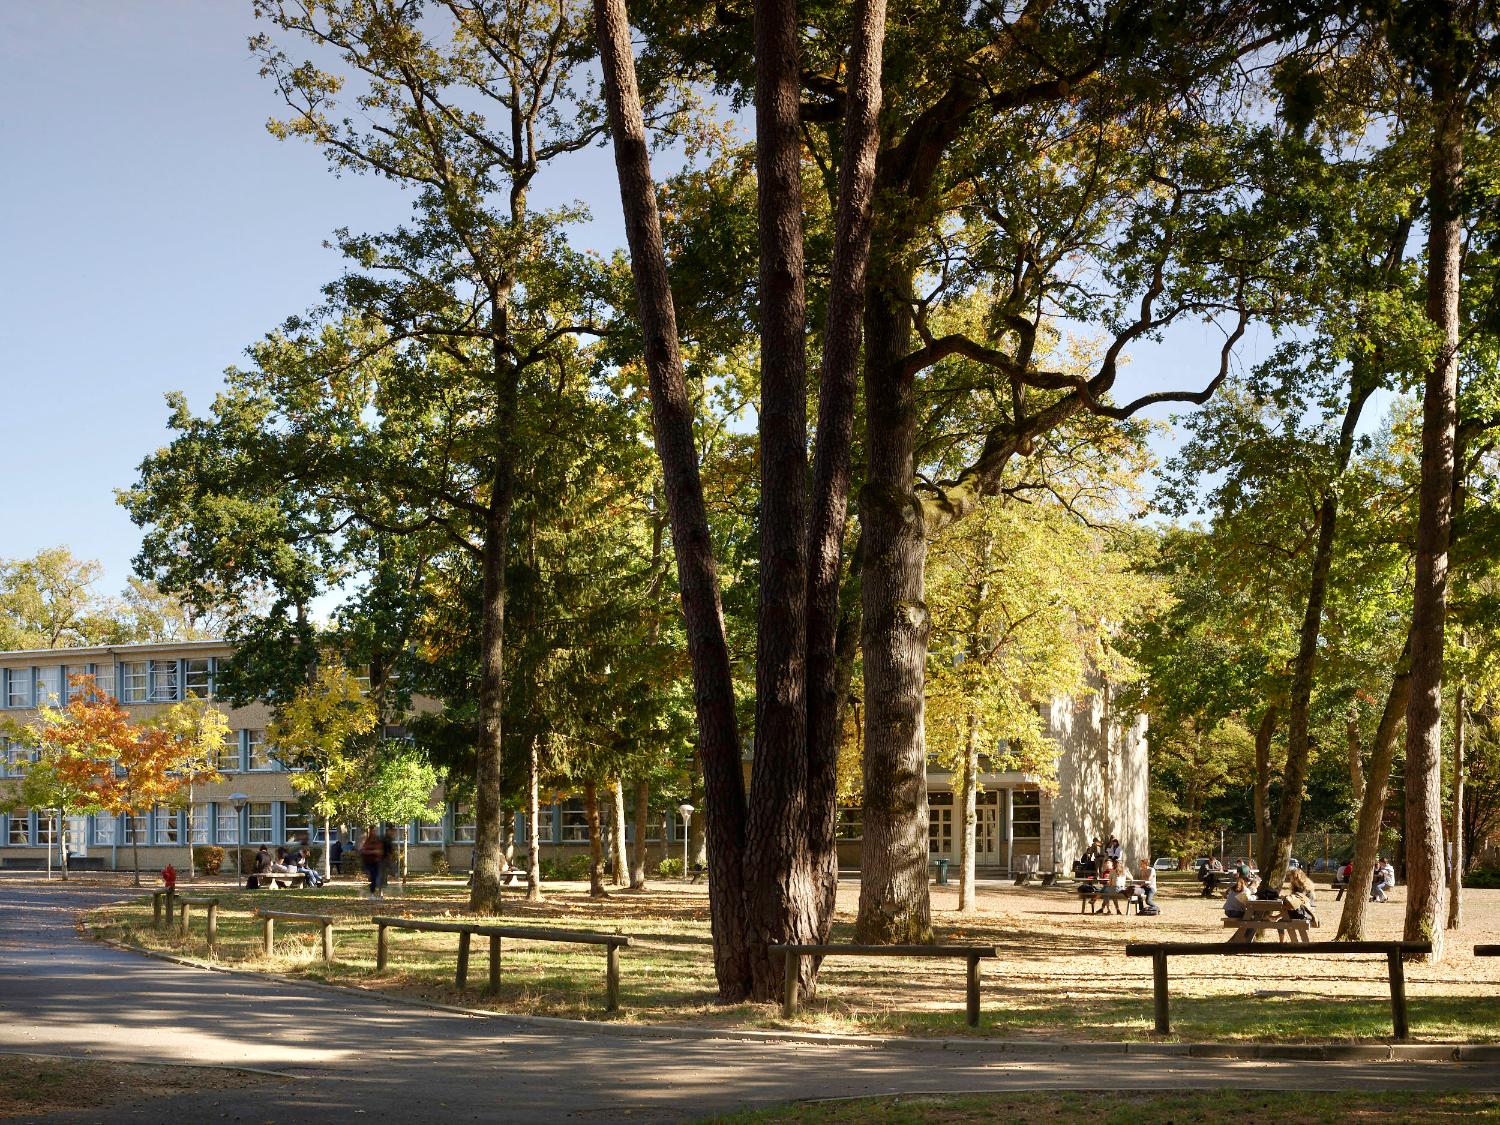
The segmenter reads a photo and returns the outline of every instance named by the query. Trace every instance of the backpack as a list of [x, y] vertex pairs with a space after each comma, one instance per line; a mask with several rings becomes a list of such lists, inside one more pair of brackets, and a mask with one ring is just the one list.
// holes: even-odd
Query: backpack
[[1151, 916], [1159, 915], [1161, 912], [1158, 906], [1143, 904], [1137, 912], [1142, 915]]

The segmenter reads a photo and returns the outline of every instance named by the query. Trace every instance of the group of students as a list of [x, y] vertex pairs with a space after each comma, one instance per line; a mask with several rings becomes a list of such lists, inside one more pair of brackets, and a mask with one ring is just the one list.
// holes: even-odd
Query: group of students
[[[1394, 867], [1382, 856], [1377, 856], [1372, 874], [1370, 894], [1370, 901], [1379, 902], [1389, 902], [1389, 891], [1395, 887], [1396, 879]], [[1352, 859], [1337, 871], [1336, 884], [1346, 888], [1353, 882], [1353, 864]]]
[[1287, 918], [1316, 922], [1316, 905], [1314, 885], [1310, 877], [1301, 868], [1293, 869], [1289, 875], [1286, 893], [1263, 895], [1261, 879], [1242, 862], [1235, 870], [1233, 881], [1225, 897], [1223, 909], [1226, 917], [1237, 920], [1245, 918], [1249, 901], [1266, 897], [1282, 900]]
[[260, 876], [280, 874], [305, 877], [309, 886], [321, 886], [324, 881], [320, 873], [311, 866], [306, 837], [299, 841], [292, 840], [289, 847], [278, 847], [273, 857], [267, 845], [262, 845], [257, 853], [248, 885], [252, 887], [258, 885]]
[[1132, 881], [1118, 838], [1110, 837], [1106, 843], [1095, 837], [1075, 865], [1075, 873], [1111, 891], [1124, 892], [1132, 889], [1144, 899], [1139, 912], [1151, 915], [1157, 914], [1161, 911], [1155, 901], [1157, 886], [1156, 872], [1148, 858], [1138, 860], [1138, 876]]

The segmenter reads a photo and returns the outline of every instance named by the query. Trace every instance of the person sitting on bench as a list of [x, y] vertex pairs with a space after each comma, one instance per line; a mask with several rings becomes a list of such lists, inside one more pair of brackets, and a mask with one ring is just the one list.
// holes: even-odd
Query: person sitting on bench
[[1144, 900], [1144, 908], [1154, 913], [1157, 908], [1154, 900], [1157, 889], [1157, 881], [1156, 872], [1147, 858], [1140, 858], [1138, 867], [1139, 874], [1135, 884], [1137, 891]]
[[1382, 902], [1388, 902], [1388, 892], [1395, 887], [1395, 875], [1393, 867], [1381, 857], [1377, 857], [1372, 883], [1371, 901]]
[[1251, 897], [1248, 885], [1243, 876], [1236, 876], [1233, 884], [1227, 893], [1224, 902], [1224, 914], [1230, 919], [1243, 919], [1246, 914], [1246, 903]]
[[1289, 878], [1289, 893], [1281, 898], [1287, 918], [1316, 924], [1314, 884], [1303, 870], [1299, 868], [1291, 872]]

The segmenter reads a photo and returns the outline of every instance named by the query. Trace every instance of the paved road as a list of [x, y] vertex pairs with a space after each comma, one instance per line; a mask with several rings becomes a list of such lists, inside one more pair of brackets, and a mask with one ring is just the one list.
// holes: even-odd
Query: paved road
[[240, 1091], [182, 1095], [147, 1105], [58, 1116], [59, 1120], [164, 1121], [239, 1119], [256, 1122], [341, 1120], [355, 1114], [413, 1121], [681, 1121], [745, 1106], [797, 1099], [910, 1091], [1125, 1087], [1180, 1088], [1230, 1084], [1289, 1089], [1456, 1087], [1500, 1091], [1500, 1068], [1490, 1064], [1414, 1063], [1351, 1064], [1099, 1056], [1005, 1058], [981, 1047], [952, 1049], [920, 1045], [882, 1048], [746, 1042], [695, 1035], [679, 1040], [601, 1034], [584, 1026], [558, 1030], [507, 1020], [468, 1017], [308, 987], [177, 966], [102, 946], [75, 934], [76, 911], [120, 896], [120, 889], [38, 884], [35, 880], [0, 877], [0, 1051], [86, 1055], [123, 1061], [208, 1062], [266, 1067], [299, 1076], [298, 1082]]

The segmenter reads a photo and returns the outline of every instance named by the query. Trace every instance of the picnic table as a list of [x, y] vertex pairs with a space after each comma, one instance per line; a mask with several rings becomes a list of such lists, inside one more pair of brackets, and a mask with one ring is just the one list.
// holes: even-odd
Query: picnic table
[[1086, 885], [1080, 886], [1077, 891], [1080, 901], [1080, 914], [1087, 909], [1093, 914], [1108, 913], [1112, 904], [1116, 914], [1123, 914], [1122, 901], [1127, 908], [1132, 904], [1139, 906], [1143, 899], [1137, 887], [1133, 883], [1122, 890], [1095, 887], [1091, 889]]
[[1286, 941], [1289, 936], [1293, 943], [1310, 943], [1309, 928], [1316, 923], [1307, 920], [1290, 918], [1283, 902], [1279, 899], [1253, 899], [1245, 902], [1245, 916], [1239, 919], [1226, 917], [1223, 925], [1234, 928], [1229, 943], [1253, 943], [1257, 934], [1264, 932], [1276, 932], [1280, 941]]

